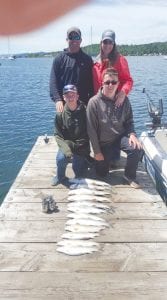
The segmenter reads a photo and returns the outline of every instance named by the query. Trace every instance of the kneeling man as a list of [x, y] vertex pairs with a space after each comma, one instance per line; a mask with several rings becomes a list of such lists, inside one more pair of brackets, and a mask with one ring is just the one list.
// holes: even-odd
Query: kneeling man
[[65, 175], [67, 165], [72, 159], [72, 167], [76, 178], [77, 177], [83, 177], [87, 168], [87, 164], [86, 160], [88, 159], [90, 152], [89, 138], [88, 138], [86, 122], [86, 110], [84, 105], [79, 101], [79, 97], [77, 89], [75, 85], [70, 84], [63, 87], [63, 96], [65, 103], [63, 112], [56, 113], [55, 122], [55, 137], [59, 148], [56, 159], [57, 169], [57, 175], [53, 179], [52, 185], [56, 185], [60, 183], [64, 183], [67, 179]]
[[120, 149], [127, 153], [127, 162], [125, 167], [124, 178], [132, 188], [140, 188], [140, 186], [136, 180], [136, 172], [139, 160], [141, 160], [143, 153], [140, 143], [136, 136], [134, 125], [132, 108], [127, 96], [122, 106], [118, 107], [115, 104], [119, 83], [117, 71], [113, 68], [109, 68], [104, 71], [103, 76], [102, 88], [97, 94], [89, 100], [87, 108], [87, 129], [94, 153], [96, 174], [103, 177], [107, 175], [109, 171], [109, 166], [114, 156], [114, 153]]

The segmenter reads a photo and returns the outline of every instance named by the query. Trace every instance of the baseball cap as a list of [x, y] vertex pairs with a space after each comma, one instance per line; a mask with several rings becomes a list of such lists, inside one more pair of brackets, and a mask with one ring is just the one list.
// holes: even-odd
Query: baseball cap
[[109, 40], [113, 43], [115, 43], [115, 32], [111, 30], [105, 30], [102, 34], [102, 41], [107, 40]]
[[81, 38], [81, 32], [79, 28], [76, 27], [72, 27], [68, 29], [67, 32], [67, 38], [69, 38], [69, 37], [72, 32], [77, 33], [80, 38]]
[[65, 94], [69, 92], [77, 92], [77, 89], [75, 85], [69, 84], [67, 85], [65, 85], [63, 89], [63, 94]]

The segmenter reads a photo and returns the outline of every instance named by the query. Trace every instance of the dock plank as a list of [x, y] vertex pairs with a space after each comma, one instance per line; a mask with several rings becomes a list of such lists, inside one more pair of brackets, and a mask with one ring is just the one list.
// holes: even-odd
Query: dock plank
[[[94, 272], [96, 267], [96, 272], [135, 272], [166, 271], [167, 265], [167, 245], [163, 243], [101, 243], [101, 250], [95, 254], [87, 255], [83, 255], [82, 257], [74, 256], [66, 256], [56, 252], [56, 243], [46, 243], [41, 245], [41, 243], [21, 243], [17, 244], [13, 243], [3, 243], [1, 246], [1, 251], [0, 270], [4, 272], [48, 272], [66, 273], [73, 272]], [[161, 253], [161, 258], [158, 254]], [[154, 261], [154, 264], [151, 262]]]
[[[105, 242], [167, 242], [167, 220], [124, 220], [112, 220], [111, 224], [112, 226], [111, 228], [107, 228], [100, 232], [99, 237], [96, 238], [96, 241]], [[48, 220], [38, 221], [0, 221], [0, 243], [5, 242], [25, 242], [29, 243], [34, 242], [49, 242], [47, 243], [60, 241], [62, 235], [65, 231], [64, 229], [66, 220], [60, 219], [55, 219], [54, 215], [53, 217]]]
[[[47, 168], [42, 172], [41, 173], [41, 169], [35, 169], [29, 172], [25, 171], [22, 175], [22, 176], [17, 179], [16, 179], [14, 187], [17, 188], [51, 188], [52, 177], [54, 176], [56, 170]], [[123, 179], [123, 171], [121, 168], [121, 171], [110, 172], [109, 178], [108, 181], [112, 183], [110, 184], [113, 186], [125, 187], [126, 185]], [[147, 180], [143, 178], [143, 175], [141, 175], [141, 178], [139, 173], [137, 173], [139, 180], [142, 185], [143, 189], [148, 189], [152, 187], [152, 182], [147, 177]], [[71, 169], [67, 167], [67, 176], [69, 177], [73, 177], [73, 173]]]
[[[35, 221], [50, 219], [67, 219], [67, 214], [71, 213], [67, 209], [67, 204], [68, 202], [67, 197], [61, 199], [57, 201], [57, 209], [58, 211], [51, 214], [47, 214], [42, 212], [42, 207], [40, 197], [35, 199], [34, 203], [28, 201], [29, 199], [32, 200], [32, 198], [26, 197], [27, 202], [20, 203], [22, 202], [17, 203], [7, 202], [3, 204], [0, 213], [0, 220], [37, 220]], [[111, 221], [117, 219], [127, 219], [131, 220], [136, 219], [144, 219], [148, 220], [151, 219], [155, 219], [162, 220], [167, 219], [167, 212], [164, 212], [165, 206], [162, 202], [158, 207], [155, 203], [123, 203], [111, 204], [109, 201], [107, 204], [108, 207], [114, 207], [116, 213], [107, 212], [100, 215], [106, 220]]]
[[99, 299], [99, 300], [103, 299], [107, 300], [114, 299], [120, 300], [137, 299], [150, 299], [154, 300], [161, 299], [165, 299], [167, 292], [167, 288], [166, 284], [167, 278], [167, 274], [158, 272], [140, 272], [142, 273], [132, 272], [127, 273], [125, 272], [108, 272], [96, 273], [88, 272], [62, 273], [60, 274], [55, 271], [46, 273], [36, 272], [16, 272], [14, 277], [12, 272], [5, 272], [0, 282], [0, 291], [2, 299], [15, 299], [19, 300], [26, 299], [57, 299], [61, 300], [68, 299], [72, 300]]
[[[54, 197], [55, 201], [60, 200], [66, 197], [68, 193], [69, 189], [62, 185], [60, 185], [56, 187], [55, 188], [51, 187], [47, 189], [31, 188], [30, 189], [26, 188], [21, 188], [11, 189], [7, 195], [5, 199], [5, 202], [11, 201], [14, 202], [27, 202], [27, 197], [29, 197], [28, 201], [33, 203], [35, 198], [40, 198], [44, 195], [51, 195]], [[137, 191], [137, 194], [135, 189], [131, 189], [126, 186], [120, 187], [119, 185], [119, 189], [118, 193], [115, 187], [114, 188], [115, 195], [114, 193], [112, 197], [113, 202], [120, 202], [127, 203], [125, 202], [133, 203], [137, 202], [138, 203], [160, 203], [157, 205], [163, 205], [162, 200], [153, 187], [149, 190], [147, 190], [141, 189]], [[126, 195], [125, 197], [125, 193], [126, 191]]]

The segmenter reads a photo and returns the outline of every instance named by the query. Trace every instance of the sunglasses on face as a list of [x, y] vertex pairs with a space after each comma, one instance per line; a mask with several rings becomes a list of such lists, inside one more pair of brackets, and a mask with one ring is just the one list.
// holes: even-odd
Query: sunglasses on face
[[80, 40], [81, 39], [79, 35], [75, 35], [73, 36], [69, 36], [68, 39], [71, 40]]
[[106, 45], [114, 45], [114, 44], [111, 40], [107, 40], [107, 39], [103, 41], [103, 44]]
[[119, 82], [118, 81], [112, 80], [111, 81], [109, 80], [105, 82], [104, 81], [104, 85], [105, 85], [109, 86], [110, 84], [115, 85]]

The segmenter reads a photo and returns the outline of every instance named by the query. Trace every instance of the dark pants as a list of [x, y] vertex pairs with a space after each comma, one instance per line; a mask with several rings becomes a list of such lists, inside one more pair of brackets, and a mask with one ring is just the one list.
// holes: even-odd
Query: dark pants
[[122, 137], [122, 138], [114, 143], [101, 146], [101, 151], [104, 157], [104, 161], [96, 161], [95, 167], [97, 175], [101, 176], [103, 177], [107, 175], [109, 171], [109, 166], [110, 162], [113, 158], [115, 151], [119, 152], [118, 151], [119, 149], [123, 151], [127, 154], [127, 160], [125, 168], [125, 172], [124, 172], [127, 177], [134, 180], [136, 177], [136, 173], [138, 165], [138, 163], [142, 158], [143, 154], [143, 150], [135, 149], [131, 146], [129, 144], [129, 138], [125, 136]]

